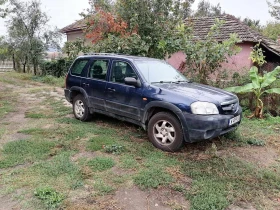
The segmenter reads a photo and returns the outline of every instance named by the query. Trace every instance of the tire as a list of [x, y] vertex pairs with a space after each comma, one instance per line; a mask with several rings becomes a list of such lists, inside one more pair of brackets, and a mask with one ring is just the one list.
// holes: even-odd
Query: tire
[[74, 97], [73, 102], [73, 112], [76, 119], [83, 121], [88, 121], [91, 117], [91, 115], [87, 104], [85, 99], [82, 95], [78, 95]]
[[148, 136], [153, 145], [158, 148], [164, 151], [173, 152], [175, 152], [179, 150], [183, 144], [184, 140], [182, 129], [181, 125], [179, 121], [175, 116], [170, 113], [166, 112], [160, 112], [156, 114], [150, 119], [150, 120], [148, 124]]

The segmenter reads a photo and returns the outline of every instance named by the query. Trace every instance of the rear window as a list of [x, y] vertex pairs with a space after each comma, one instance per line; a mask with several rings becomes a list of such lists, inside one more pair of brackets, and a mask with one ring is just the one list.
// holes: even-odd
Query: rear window
[[79, 59], [81, 60], [77, 60], [74, 64], [71, 70], [71, 73], [72, 75], [81, 76], [82, 72], [84, 68], [87, 64], [89, 60], [87, 59]]

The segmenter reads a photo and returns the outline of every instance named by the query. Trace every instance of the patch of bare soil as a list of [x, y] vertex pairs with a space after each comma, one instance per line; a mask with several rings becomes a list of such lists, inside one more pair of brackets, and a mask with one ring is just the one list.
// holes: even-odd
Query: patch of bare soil
[[8, 196], [3, 196], [1, 197], [0, 195], [0, 210], [19, 210], [21, 209], [20, 206], [19, 202], [12, 199]]
[[227, 156], [231, 155], [237, 157], [246, 162], [252, 163], [257, 165], [261, 167], [269, 167], [274, 165], [278, 163], [277, 160], [279, 160], [279, 156], [277, 152], [273, 149], [268, 147], [263, 147], [252, 146], [248, 147], [245, 147], [231, 148], [230, 151], [219, 151], [217, 152], [219, 156]]
[[225, 210], [258, 210], [251, 205], [252, 204], [245, 203], [241, 203], [237, 206], [238, 205], [231, 205]]
[[80, 152], [71, 157], [71, 161], [76, 162], [80, 159], [82, 158], [91, 159], [97, 156], [97, 154], [93, 152], [89, 152], [83, 151], [84, 152]]
[[114, 195], [114, 200], [118, 201], [118, 206], [123, 210], [142, 210], [146, 209], [153, 210], [165, 210], [178, 209], [182, 209], [186, 210], [190, 208], [189, 202], [185, 200], [185, 199], [181, 194], [168, 189], [164, 189], [152, 190], [149, 192], [143, 191], [136, 187], [133, 187], [128, 189], [121, 189], [117, 191], [115, 197]]

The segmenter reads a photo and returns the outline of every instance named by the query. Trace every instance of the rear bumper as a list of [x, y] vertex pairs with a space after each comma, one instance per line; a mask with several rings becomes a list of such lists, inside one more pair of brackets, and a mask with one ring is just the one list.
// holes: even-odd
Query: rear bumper
[[239, 115], [242, 117], [242, 109], [243, 108], [239, 107], [239, 111], [233, 115], [197, 115], [186, 113], [184, 113], [184, 117], [186, 121], [186, 126], [188, 126], [184, 128], [185, 136], [189, 136], [189, 139], [187, 141], [191, 142], [195, 142], [203, 140], [211, 139], [224, 134], [233, 130], [237, 128], [241, 121], [241, 120], [237, 123], [233, 125], [229, 126], [229, 120]]

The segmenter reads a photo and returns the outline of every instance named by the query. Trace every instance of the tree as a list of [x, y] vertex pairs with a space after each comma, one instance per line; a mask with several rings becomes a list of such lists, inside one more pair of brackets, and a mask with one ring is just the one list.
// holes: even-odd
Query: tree
[[[175, 30], [176, 26], [182, 22], [183, 18], [186, 14], [188, 9], [193, 1], [194, 0], [162, 0], [158, 1], [146, 0], [117, 0], [113, 7], [112, 13], [101, 8], [97, 9], [95, 15], [89, 17], [88, 26], [88, 30], [86, 30], [87, 37], [91, 39], [95, 43], [99, 42], [99, 46], [105, 46], [105, 43], [112, 42], [112, 46], [119, 46], [116, 42], [123, 43], [124, 47], [120, 46], [120, 49], [124, 49], [131, 48], [131, 51], [136, 52], [141, 52], [141, 55], [147, 48], [146, 56], [155, 57], [161, 57], [158, 47], [159, 41], [169, 38], [170, 32]], [[143, 49], [135, 49], [134, 43], [128, 36], [134, 36], [138, 43], [142, 43], [139, 47], [143, 46]]]
[[6, 17], [6, 16], [8, 12], [9, 11], [7, 7], [5, 7], [5, 2], [6, 4], [7, 0], [0, 0], [0, 18], [2, 18]]
[[209, 1], [205, 0], [201, 0], [198, 5], [198, 7], [194, 14], [195, 17], [199, 17], [214, 16], [219, 16], [223, 14], [220, 4], [215, 5], [211, 5], [211, 3]]
[[59, 41], [58, 33], [53, 31], [51, 33], [47, 28], [48, 16], [41, 9], [41, 4], [38, 0], [33, 0], [30, 2], [22, 2], [18, 0], [10, 0], [10, 5], [11, 11], [9, 14], [8, 28], [10, 48], [13, 55], [13, 59], [18, 59], [23, 67], [23, 72], [26, 72], [26, 67], [30, 62], [33, 66], [33, 71], [36, 76], [39, 63], [40, 59], [42, 59], [45, 51], [51, 45], [57, 45], [57, 41]]
[[267, 1], [270, 9], [269, 12], [270, 12], [271, 16], [278, 20], [280, 20], [280, 0], [274, 0], [274, 2], [272, 3], [269, 1]]
[[243, 20], [243, 24], [244, 23], [250, 27], [251, 28], [258, 31], [262, 31], [262, 28], [260, 24], [260, 20], [255, 20], [248, 18], [246, 18]]
[[74, 41], [70, 42], [66, 42], [62, 50], [63, 52], [67, 54], [70, 60], [72, 60], [76, 58], [79, 54], [81, 52], [85, 53], [89, 52], [91, 48], [90, 47], [85, 45], [85, 40], [79, 39], [79, 38]]
[[253, 115], [248, 118], [252, 118], [254, 117], [259, 118], [263, 118], [263, 112], [264, 106], [263, 102], [260, 98], [265, 94], [272, 94], [270, 93], [280, 94], [280, 88], [269, 88], [269, 86], [273, 84], [272, 83], [276, 81], [277, 77], [278, 74], [279, 76], [280, 70], [280, 65], [271, 72], [267, 73], [262, 76], [258, 75], [258, 68], [256, 67], [252, 67], [249, 73], [250, 73], [250, 77], [252, 82], [246, 85], [242, 86], [232, 87], [226, 88], [227, 91], [229, 91], [237, 93], [248, 93], [253, 92], [255, 96], [256, 103], [256, 107]]
[[271, 21], [266, 24], [267, 25], [263, 27], [262, 34], [267, 37], [275, 41], [277, 41], [280, 35], [280, 22], [275, 21]]

